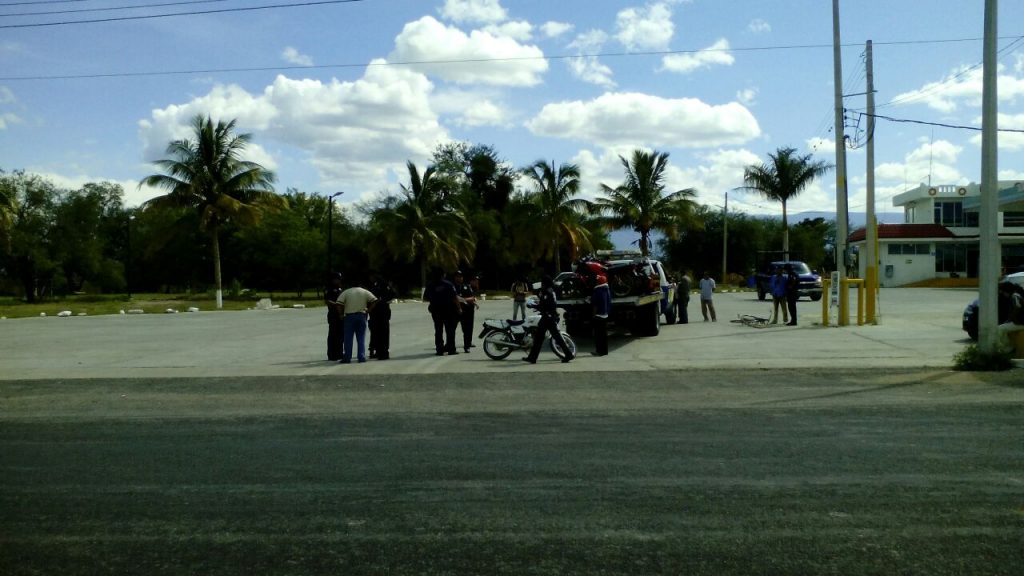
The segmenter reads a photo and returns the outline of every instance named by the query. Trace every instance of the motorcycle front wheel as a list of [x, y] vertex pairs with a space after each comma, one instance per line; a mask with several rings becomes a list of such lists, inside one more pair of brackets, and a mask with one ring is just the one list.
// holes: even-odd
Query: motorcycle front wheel
[[[561, 335], [567, 347], [571, 358], [576, 356], [576, 345], [574, 341], [568, 333], [562, 330]], [[549, 339], [549, 346], [552, 352], [561, 359], [566, 358], [566, 350], [563, 349], [555, 343], [554, 339]]]
[[512, 336], [509, 333], [500, 331], [493, 331], [484, 338], [483, 345], [483, 350], [488, 357], [495, 360], [501, 360], [509, 356], [515, 346]]

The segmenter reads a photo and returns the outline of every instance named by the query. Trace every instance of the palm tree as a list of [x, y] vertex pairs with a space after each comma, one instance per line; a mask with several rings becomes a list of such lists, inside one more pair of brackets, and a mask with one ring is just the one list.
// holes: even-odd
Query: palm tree
[[789, 240], [787, 202], [806, 188], [814, 179], [827, 173], [833, 166], [823, 161], [812, 161], [812, 155], [798, 156], [794, 147], [779, 148], [774, 154], [769, 154], [770, 162], [759, 165], [748, 166], [744, 172], [744, 185], [741, 189], [758, 192], [768, 199], [782, 203], [783, 214], [783, 250], [785, 259], [789, 260]]
[[590, 209], [590, 203], [582, 198], [573, 198], [580, 193], [580, 171], [577, 165], [564, 163], [556, 168], [553, 160], [550, 164], [543, 160], [539, 160], [523, 170], [523, 174], [534, 184], [535, 189], [525, 197], [533, 209], [529, 219], [534, 237], [550, 239], [539, 244], [543, 247], [539, 257], [553, 257], [556, 272], [562, 272], [560, 257], [562, 245], [567, 246], [571, 257], [575, 259], [580, 251], [589, 251], [592, 247], [591, 234], [584, 224], [583, 215]]
[[201, 229], [209, 235], [212, 246], [217, 308], [223, 307], [219, 235], [220, 227], [227, 222], [250, 225], [258, 221], [264, 209], [285, 207], [287, 201], [273, 192], [274, 174], [257, 163], [241, 159], [241, 155], [251, 138], [251, 134], [234, 134], [235, 121], [213, 123], [209, 116], [196, 115], [192, 120], [193, 139], [176, 140], [167, 145], [166, 154], [171, 157], [154, 162], [165, 174], [154, 174], [143, 179], [140, 184], [166, 189], [168, 193], [145, 202], [144, 208], [160, 209], [185, 207], [198, 212]]
[[629, 161], [620, 156], [626, 174], [625, 181], [615, 189], [601, 183], [603, 197], [598, 197], [594, 202], [594, 212], [600, 215], [605, 227], [610, 230], [631, 228], [640, 234], [640, 249], [644, 256], [649, 255], [650, 235], [653, 230], [661, 231], [669, 238], [676, 238], [682, 225], [693, 219], [696, 190], [688, 188], [664, 194], [665, 186], [664, 182], [668, 159], [668, 153], [654, 151], [649, 153], [637, 148]]
[[438, 266], [449, 270], [458, 266], [460, 262], [472, 260], [476, 245], [469, 222], [456, 206], [443, 199], [451, 196], [445, 192], [449, 183], [436, 172], [433, 166], [427, 168], [421, 176], [415, 164], [410, 161], [407, 165], [411, 184], [401, 186], [402, 196], [371, 213], [371, 223], [381, 233], [388, 252], [398, 258], [404, 258], [407, 262], [419, 261], [421, 286], [426, 286], [427, 266]]
[[[17, 208], [16, 194], [13, 186], [9, 187], [6, 184], [6, 179], [0, 183], [0, 240], [3, 240], [5, 249], [7, 247], [9, 240], [10, 229], [13, 223], [13, 218]], [[0, 171], [1, 176], [3, 171]]]

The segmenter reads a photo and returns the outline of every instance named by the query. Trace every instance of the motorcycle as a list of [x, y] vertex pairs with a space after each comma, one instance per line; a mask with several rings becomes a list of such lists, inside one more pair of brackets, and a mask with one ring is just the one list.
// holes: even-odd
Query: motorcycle
[[[483, 341], [483, 350], [488, 357], [495, 360], [501, 360], [509, 356], [513, 350], [521, 349], [528, 350], [532, 347], [542, 316], [538, 314], [530, 314], [524, 320], [486, 319], [483, 324], [483, 328], [479, 336]], [[569, 334], [562, 329], [560, 320], [558, 329], [567, 347], [569, 356], [576, 356], [576, 346]], [[561, 359], [565, 359], [567, 351], [556, 345], [554, 340], [549, 339], [550, 349]]]

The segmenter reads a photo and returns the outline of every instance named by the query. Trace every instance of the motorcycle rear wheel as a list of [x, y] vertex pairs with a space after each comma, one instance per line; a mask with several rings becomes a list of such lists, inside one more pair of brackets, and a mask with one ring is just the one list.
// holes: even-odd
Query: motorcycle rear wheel
[[498, 331], [494, 331], [487, 335], [483, 341], [483, 350], [488, 357], [495, 360], [501, 360], [509, 356], [516, 346], [511, 335], [506, 332]]

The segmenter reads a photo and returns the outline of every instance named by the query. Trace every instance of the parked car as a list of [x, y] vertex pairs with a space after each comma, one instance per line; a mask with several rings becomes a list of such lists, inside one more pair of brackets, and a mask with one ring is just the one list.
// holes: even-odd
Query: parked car
[[791, 267], [799, 277], [799, 296], [809, 298], [813, 301], [819, 301], [822, 297], [822, 281], [820, 275], [813, 271], [802, 261], [791, 260], [789, 261], [773, 261], [763, 270], [756, 275], [756, 287], [759, 300], [765, 300], [766, 295], [770, 293], [769, 283], [771, 278], [779, 268]]
[[[962, 319], [962, 328], [972, 340], [978, 340], [979, 324], [979, 300], [975, 299], [967, 305], [963, 312]], [[1024, 289], [1024, 272], [1017, 272], [1006, 276], [999, 281], [1002, 282], [1009, 282]], [[1004, 304], [1000, 301], [1000, 316], [998, 320], [1002, 322]]]

